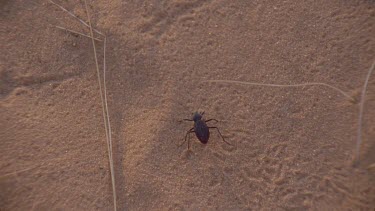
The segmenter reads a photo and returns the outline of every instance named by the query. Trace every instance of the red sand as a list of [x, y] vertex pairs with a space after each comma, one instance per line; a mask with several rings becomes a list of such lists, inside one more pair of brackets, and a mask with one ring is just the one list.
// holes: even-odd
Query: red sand
[[[368, 70], [375, 58], [375, 4], [371, 1], [237, 1], [212, 0], [127, 1], [114, 0], [110, 1], [89, 1], [93, 26], [107, 35], [107, 86], [114, 144], [113, 152], [119, 210], [375, 210], [375, 167], [370, 167], [375, 161], [375, 75], [370, 78], [364, 113], [363, 144], [361, 148], [361, 162], [358, 168], [353, 168], [351, 164], [355, 148], [359, 102], [352, 102], [333, 90], [318, 86], [301, 88], [275, 88], [203, 82], [212, 79], [237, 80], [264, 83], [292, 84], [311, 82], [322, 82], [338, 87], [358, 99]], [[0, 151], [0, 210], [113, 210], [112, 191], [100, 98], [91, 40], [54, 28], [59, 26], [89, 34], [88, 29], [48, 1], [1, 0], [0, 5], [1, 44], [0, 85], [1, 146]], [[192, 152], [187, 152], [187, 146], [178, 147], [192, 123], [179, 121], [198, 109], [206, 111], [205, 117], [221, 120], [216, 125], [234, 147], [224, 144], [214, 130], [207, 145], [203, 145], [191, 135]], [[60, 0], [59, 3], [86, 21], [86, 16], [83, 1]], [[102, 43], [98, 43], [99, 57], [103, 56]]]

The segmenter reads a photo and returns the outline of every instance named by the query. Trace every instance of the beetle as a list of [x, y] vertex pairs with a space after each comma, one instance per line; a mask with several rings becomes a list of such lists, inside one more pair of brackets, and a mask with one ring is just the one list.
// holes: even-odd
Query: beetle
[[218, 122], [218, 120], [214, 119], [203, 120], [204, 111], [200, 113], [198, 112], [194, 112], [192, 119], [182, 119], [185, 121], [194, 121], [194, 126], [190, 130], [186, 132], [185, 139], [182, 144], [179, 145], [182, 146], [188, 139], [188, 151], [190, 148], [190, 138], [188, 138], [188, 137], [190, 133], [194, 133], [201, 143], [206, 144], [207, 144], [210, 136], [210, 132], [209, 129], [216, 129], [224, 142], [229, 145], [232, 145], [225, 140], [220, 131], [218, 127], [211, 127], [207, 126], [206, 122], [213, 121]]

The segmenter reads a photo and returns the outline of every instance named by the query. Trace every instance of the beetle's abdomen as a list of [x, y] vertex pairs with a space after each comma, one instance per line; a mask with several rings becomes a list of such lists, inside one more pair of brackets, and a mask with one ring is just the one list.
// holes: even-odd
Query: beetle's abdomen
[[206, 144], [208, 142], [209, 138], [209, 129], [205, 122], [201, 120], [200, 120], [196, 122], [194, 127], [195, 133], [197, 137], [201, 142], [201, 143]]

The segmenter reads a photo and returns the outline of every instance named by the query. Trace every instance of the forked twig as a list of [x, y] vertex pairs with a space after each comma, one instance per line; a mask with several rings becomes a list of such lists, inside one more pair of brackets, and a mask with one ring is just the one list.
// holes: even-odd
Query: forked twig
[[314, 82], [310, 83], [294, 84], [289, 85], [275, 84], [260, 83], [252, 82], [237, 81], [231, 80], [207, 80], [207, 82], [211, 82], [228, 83], [241, 84], [259, 86], [278, 87], [295, 87], [312, 86], [316, 86], [316, 85], [320, 86], [324, 86], [328, 87], [337, 91], [352, 101], [355, 99], [343, 91], [338, 88], [328, 84], [324, 83]]
[[362, 123], [365, 98], [366, 90], [367, 90], [368, 82], [373, 70], [374, 70], [375, 62], [375, 61], [374, 61], [368, 72], [363, 88], [361, 92], [361, 98], [359, 110], [358, 124], [357, 137], [357, 142], [355, 156], [355, 161], [354, 163], [355, 165], [359, 163], [360, 155], [360, 148], [362, 141]]
[[[88, 11], [87, 1], [85, 0], [85, 6], [89, 24], [88, 24], [77, 16], [66, 9], [60, 5], [56, 3], [51, 0], [48, 0], [53, 4], [57, 6], [64, 11], [79, 21], [83, 24], [90, 29], [91, 36], [86, 35], [72, 30], [67, 29], [63, 27], [56, 27], [58, 28], [87, 37], [91, 38], [93, 46], [94, 52], [95, 61], [97, 73], [101, 99], [102, 105], [103, 117], [105, 128], [109, 160], [112, 185], [113, 192], [114, 206], [114, 210], [117, 210], [117, 201], [115, 185], [115, 180], [113, 160], [112, 151], [112, 147], [111, 130], [109, 114], [107, 101], [106, 86], [106, 77], [105, 79], [106, 71], [106, 36], [102, 33], [92, 27], [90, 15]], [[94, 39], [95, 40], [102, 41], [102, 40], [95, 38], [92, 31], [96, 32], [104, 37], [104, 46], [103, 67], [103, 71], [104, 95], [102, 89], [100, 77], [100, 73], [95, 43]], [[103, 94], [105, 99], [103, 101]]]
[[[56, 3], [51, 0], [49, 0], [49, 2], [60, 8], [62, 10], [66, 12], [73, 17], [89, 28], [90, 28], [89, 24], [88, 24], [77, 16], [60, 5]], [[99, 31], [95, 29], [93, 29], [94, 31], [103, 36], [105, 35]]]
[[[90, 30], [94, 52], [95, 61], [100, 92], [101, 99], [102, 103], [102, 108], [104, 124], [105, 124], [106, 136], [108, 149], [110, 168], [112, 184], [113, 196], [114, 210], [116, 211], [117, 209], [117, 201], [115, 183], [115, 179], [113, 163], [112, 150], [112, 142], [110, 138], [110, 135], [111, 131], [109, 131], [107, 125], [109, 121], [108, 115], [106, 120], [106, 111], [108, 111], [107, 107], [106, 109], [107, 101], [106, 103], [106, 98], [103, 98], [103, 95], [106, 95], [106, 93], [103, 94], [100, 77], [100, 73], [95, 44], [92, 25], [90, 15], [88, 9], [87, 0], [85, 0], [86, 13], [87, 13]], [[106, 63], [103, 60], [104, 64]], [[105, 41], [106, 43], [106, 38]]]

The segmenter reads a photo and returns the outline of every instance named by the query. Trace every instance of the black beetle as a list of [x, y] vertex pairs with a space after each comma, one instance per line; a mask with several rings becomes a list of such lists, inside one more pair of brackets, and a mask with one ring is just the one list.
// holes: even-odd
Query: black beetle
[[[188, 131], [187, 132], [185, 136], [185, 140], [183, 142], [180, 146], [182, 146], [186, 141], [189, 134], [195, 132], [196, 136], [200, 141], [201, 143], [206, 144], [207, 144], [209, 139], [210, 133], [209, 129], [217, 129], [217, 130], [223, 141], [227, 144], [232, 145], [226, 141], [220, 132], [220, 130], [216, 127], [211, 127], [207, 126], [206, 122], [212, 121], [218, 122], [218, 120], [214, 119], [204, 120], [202, 119], [203, 117], [204, 112], [198, 113], [200, 112], [195, 112], [192, 119], [182, 119], [185, 121], [194, 121], [194, 127], [192, 128]], [[189, 138], [188, 145], [188, 149], [190, 149], [190, 140]]]

